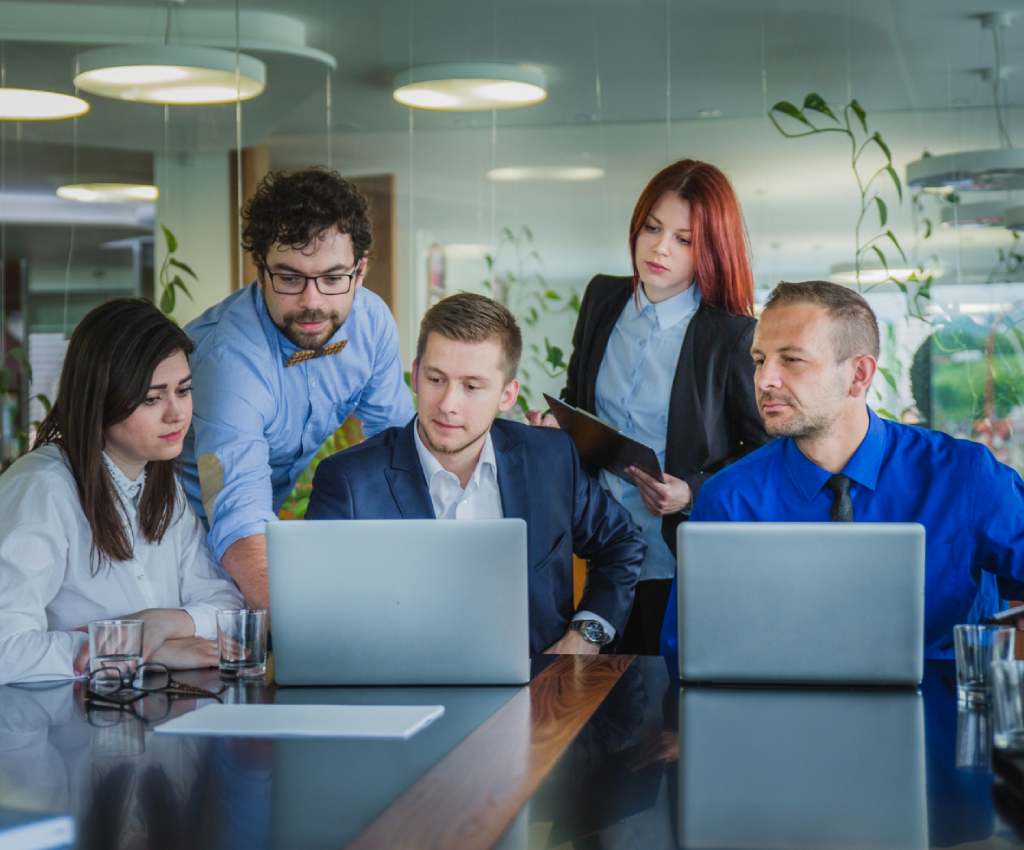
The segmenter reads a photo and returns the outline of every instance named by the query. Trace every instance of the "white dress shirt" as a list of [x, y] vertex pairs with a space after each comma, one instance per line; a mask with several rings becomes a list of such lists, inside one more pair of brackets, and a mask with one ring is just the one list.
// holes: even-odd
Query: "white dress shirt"
[[159, 544], [146, 541], [139, 528], [138, 505], [146, 474], [132, 482], [104, 455], [122, 506], [133, 547], [133, 558], [124, 562], [108, 562], [93, 576], [92, 534], [73, 477], [60, 448], [51, 444], [33, 451], [16, 461], [0, 479], [0, 684], [17, 681], [43, 681], [73, 676], [72, 663], [87, 634], [78, 630], [92, 620], [124, 616], [148, 608], [180, 608], [192, 617], [197, 637], [216, 638], [216, 610], [241, 606], [242, 598], [234, 584], [211, 559], [204, 532], [177, 484], [178, 511]]
[[[461, 487], [458, 477], [444, 468], [421, 440], [418, 423], [413, 428], [416, 448], [428, 487], [436, 519], [503, 519], [503, 513], [496, 461], [491, 435], [488, 431], [477, 465], [465, 488]], [[592, 612], [580, 610], [574, 615], [573, 620], [594, 620], [600, 623], [608, 634], [614, 638], [615, 630], [607, 620]]]
[[[651, 447], [664, 469], [668, 418], [672, 387], [686, 331], [701, 302], [699, 286], [693, 286], [657, 304], [651, 302], [641, 286], [638, 300], [629, 298], [614, 327], [598, 372], [595, 389], [597, 415], [627, 436]], [[675, 578], [676, 562], [662, 535], [663, 519], [647, 510], [637, 487], [603, 470], [599, 478], [605, 490], [630, 512], [632, 519], [639, 525], [647, 547], [640, 580]]]

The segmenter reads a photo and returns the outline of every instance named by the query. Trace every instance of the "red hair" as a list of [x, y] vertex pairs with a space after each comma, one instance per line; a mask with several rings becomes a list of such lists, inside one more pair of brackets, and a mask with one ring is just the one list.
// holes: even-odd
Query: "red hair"
[[665, 193], [672, 192], [690, 204], [691, 243], [696, 277], [703, 301], [737, 315], [753, 315], [754, 287], [747, 243], [747, 236], [738, 200], [728, 178], [715, 166], [696, 160], [684, 159], [667, 166], [651, 179], [638, 198], [631, 220], [629, 240], [631, 260], [633, 267], [633, 289], [636, 294], [641, 283], [635, 257], [637, 238], [653, 207]]

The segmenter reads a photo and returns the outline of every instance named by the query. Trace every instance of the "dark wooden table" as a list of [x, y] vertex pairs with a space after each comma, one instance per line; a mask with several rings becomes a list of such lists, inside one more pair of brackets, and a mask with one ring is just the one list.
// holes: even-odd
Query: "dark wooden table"
[[[677, 688], [660, 658], [539, 658], [527, 688], [354, 688], [278, 689], [270, 685], [232, 685], [224, 696], [228, 701], [343, 704], [442, 703], [446, 715], [409, 741], [267, 740], [165, 736], [151, 731], [165, 712], [172, 716], [196, 707], [194, 700], [146, 698], [141, 717], [86, 711], [80, 685], [0, 686], [0, 805], [70, 812], [76, 816], [81, 848], [491, 848], [856, 847], [1024, 847], [1014, 795], [993, 778], [987, 713], [957, 709], [952, 665], [931, 663], [921, 692]], [[217, 685], [216, 671], [182, 675], [196, 684]]]

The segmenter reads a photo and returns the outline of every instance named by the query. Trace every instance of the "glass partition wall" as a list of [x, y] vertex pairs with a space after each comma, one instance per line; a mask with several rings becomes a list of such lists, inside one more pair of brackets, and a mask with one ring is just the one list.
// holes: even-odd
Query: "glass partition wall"
[[[397, 318], [407, 367], [422, 311], [445, 294], [469, 289], [505, 299], [523, 322], [527, 346], [522, 377], [531, 406], [561, 387], [580, 293], [595, 273], [630, 274], [626, 232], [633, 204], [650, 175], [680, 157], [707, 159], [729, 174], [739, 194], [749, 231], [759, 302], [779, 280], [832, 279], [862, 289], [883, 321], [883, 365], [870, 399], [880, 413], [986, 442], [1000, 458], [1024, 470], [1024, 203], [1024, 78], [1007, 70], [1024, 59], [1024, 20], [982, 15], [964, 0], [885, 2], [767, 0], [761, 3], [592, 0], [505, 3], [462, 0], [371, 2], [188, 0], [184, 3], [0, 3], [0, 86], [78, 95], [92, 107], [81, 117], [47, 121], [0, 120], [0, 348], [3, 352], [0, 463], [15, 457], [52, 391], [66, 336], [89, 305], [122, 292], [153, 297], [184, 323], [254, 275], [236, 249], [239, 205], [267, 170], [321, 164], [355, 179], [372, 200], [376, 240], [368, 285], [386, 298]], [[74, 81], [100, 49], [149, 50], [153, 63], [191, 46], [222, 54], [237, 97], [251, 74], [260, 93], [218, 104], [145, 103], [90, 92]], [[156, 187], [159, 196], [116, 202], [59, 198], [57, 188], [81, 183], [127, 183]], [[168, 256], [195, 270], [167, 301]]]

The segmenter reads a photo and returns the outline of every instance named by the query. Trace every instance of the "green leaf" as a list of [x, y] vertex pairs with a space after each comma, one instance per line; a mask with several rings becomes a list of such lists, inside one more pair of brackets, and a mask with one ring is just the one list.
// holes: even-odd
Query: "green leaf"
[[166, 286], [161, 295], [159, 308], [163, 314], [169, 315], [174, 311], [175, 305], [175, 294], [173, 286]]
[[178, 243], [176, 237], [169, 228], [162, 224], [161, 226], [165, 239], [168, 253], [174, 253], [178, 247]]
[[560, 347], [552, 345], [549, 340], [545, 337], [546, 358], [545, 362], [549, 364], [553, 370], [565, 369], [566, 365], [564, 359], [564, 352]]
[[550, 301], [561, 301], [561, 295], [553, 290], [548, 289], [544, 293], [544, 298]]
[[849, 106], [856, 115], [861, 125], [864, 132], [868, 132], [866, 112], [856, 99], [851, 99]]
[[897, 381], [891, 370], [885, 367], [879, 366], [878, 371], [882, 376], [894, 392], [897, 391]]
[[886, 271], [889, 272], [889, 267], [886, 256], [882, 250], [876, 245], [872, 245], [871, 248], [876, 255]]
[[52, 403], [48, 397], [44, 393], [38, 393], [32, 398], [39, 401], [44, 410], [44, 414], [49, 414], [52, 409]]
[[896, 415], [890, 411], [885, 408], [877, 407], [878, 408], [873, 408], [874, 412], [880, 417], [895, 421], [898, 421]]
[[170, 258], [169, 261], [170, 265], [174, 266], [185, 272], [193, 278], [198, 280], [198, 277], [194, 271], [186, 264], [174, 258]]
[[501, 237], [503, 241], [515, 243], [516, 242], [516, 238], [511, 229], [507, 227], [503, 227]]
[[581, 303], [581, 299], [579, 294], [574, 291], [569, 300], [569, 305], [576, 314], [580, 311]]
[[932, 234], [933, 230], [933, 226], [932, 221], [928, 218], [922, 219], [923, 230], [922, 239], [928, 239]]
[[521, 367], [519, 371], [522, 376], [525, 380], [530, 380], [531, 376], [530, 372], [526, 369]]
[[525, 237], [528, 242], [532, 242], [534, 237], [531, 229], [527, 225], [523, 225], [522, 230]]
[[891, 242], [899, 252], [902, 260], [906, 263], [907, 259], [900, 243], [892, 230], [886, 230], [885, 235]]
[[524, 395], [525, 389], [521, 387], [519, 396], [517, 398], [517, 404], [524, 416], [528, 413], [529, 409], [529, 405]]
[[880, 133], [876, 131], [871, 138], [878, 146], [882, 151], [886, 157], [887, 161], [891, 164], [892, 157], [891, 156], [891, 152], [887, 144], [884, 142]]
[[538, 311], [535, 307], [531, 307], [527, 316], [526, 320], [528, 324], [532, 325], [536, 324], [539, 319], [539, 315]]
[[484, 256], [484, 260], [487, 267], [489, 271], [493, 269], [494, 263], [494, 256], [487, 252]]
[[962, 199], [960, 194], [956, 192], [949, 192], [943, 196], [943, 200], [952, 205], [955, 205], [960, 203]]
[[808, 126], [813, 128], [813, 126], [799, 109], [795, 105], [788, 101], [780, 101], [771, 107], [770, 112], [779, 112], [792, 118]]
[[838, 119], [826, 102], [818, 93], [810, 93], [804, 98], [803, 108], [813, 110], [827, 116], [837, 123], [839, 123]]
[[879, 219], [879, 227], [885, 227], [888, 217], [886, 204], [880, 196], [875, 196], [874, 199], [877, 207]]
[[884, 168], [890, 177], [896, 188], [900, 202], [902, 203], [903, 197], [903, 191], [902, 184], [898, 175], [890, 163]]

